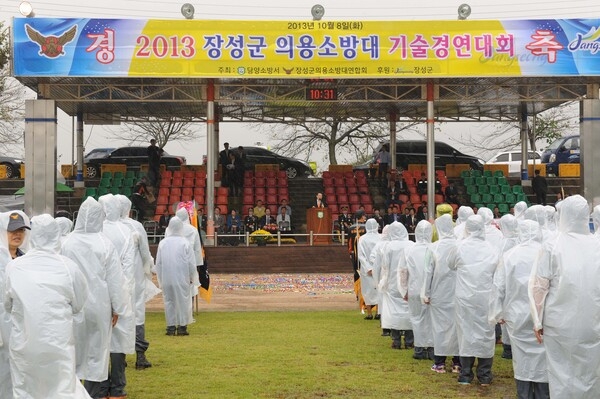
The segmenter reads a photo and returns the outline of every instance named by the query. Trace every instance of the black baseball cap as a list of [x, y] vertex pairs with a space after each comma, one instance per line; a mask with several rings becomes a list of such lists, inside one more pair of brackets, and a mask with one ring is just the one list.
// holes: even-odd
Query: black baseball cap
[[9, 215], [9, 222], [7, 227], [7, 231], [12, 232], [23, 228], [30, 229], [30, 225], [26, 224], [24, 219], [22, 215], [16, 212], [13, 213]]

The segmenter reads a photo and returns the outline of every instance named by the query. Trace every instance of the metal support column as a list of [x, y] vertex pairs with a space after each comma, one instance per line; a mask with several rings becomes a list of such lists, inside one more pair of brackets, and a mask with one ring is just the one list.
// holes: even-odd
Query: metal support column
[[206, 204], [205, 212], [207, 216], [207, 245], [214, 245], [214, 195], [215, 185], [214, 174], [216, 162], [216, 157], [214, 156], [215, 128], [215, 87], [213, 79], [209, 79], [207, 83], [207, 169], [207, 183], [205, 204]]
[[521, 164], [521, 186], [530, 186], [531, 182], [528, 176], [528, 114], [526, 104], [522, 103], [520, 111], [521, 115], [520, 125], [521, 137], [521, 151], [522, 155]]
[[435, 184], [436, 180], [435, 171], [435, 155], [434, 118], [434, 92], [435, 86], [432, 81], [427, 81], [427, 117], [426, 121], [427, 125], [427, 197], [428, 215], [432, 215], [430, 219], [434, 217], [435, 213]]
[[592, 206], [600, 205], [600, 152], [597, 151], [600, 146], [600, 85], [596, 84], [588, 84], [586, 99], [581, 101], [580, 110], [580, 130], [581, 162], [581, 176], [583, 191], [583, 195]]
[[24, 210], [30, 217], [45, 213], [55, 216], [55, 202], [57, 151], [57, 108], [54, 100], [26, 100], [25, 108], [25, 193]]
[[84, 128], [83, 113], [78, 111], [77, 116], [76, 132], [77, 142], [76, 152], [77, 165], [77, 169], [76, 178], [74, 183], [74, 187], [84, 187], [84, 175], [83, 170], [84, 166], [84, 148], [83, 144]]
[[391, 112], [389, 117], [390, 123], [390, 143], [389, 150], [391, 159], [389, 167], [390, 172], [397, 170], [396, 157], [396, 143], [397, 139], [396, 134], [397, 115], [395, 112]]

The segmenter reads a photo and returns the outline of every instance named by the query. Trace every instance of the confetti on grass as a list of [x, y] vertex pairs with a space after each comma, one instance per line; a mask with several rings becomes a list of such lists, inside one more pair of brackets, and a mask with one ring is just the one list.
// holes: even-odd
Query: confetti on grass
[[350, 274], [346, 275], [336, 274], [232, 274], [221, 274], [219, 275], [211, 275], [211, 285], [215, 292], [221, 292], [237, 290], [256, 290], [264, 292], [303, 292], [309, 295], [314, 295], [326, 292], [330, 294], [341, 293], [350, 293], [353, 289], [353, 276]]

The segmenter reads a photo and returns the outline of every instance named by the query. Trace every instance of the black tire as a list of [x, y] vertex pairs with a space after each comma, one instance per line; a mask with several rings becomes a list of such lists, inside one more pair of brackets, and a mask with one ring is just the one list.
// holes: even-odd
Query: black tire
[[289, 179], [293, 179], [298, 176], [298, 172], [296, 167], [292, 166], [288, 166], [286, 169], [286, 174], [288, 178]]
[[[6, 178], [12, 178], [16, 177], [15, 174], [15, 169], [12, 164], [7, 163], [2, 164], [6, 167]], [[17, 174], [18, 176], [18, 173]]]
[[98, 167], [94, 165], [87, 165], [86, 168], [86, 173], [88, 178], [96, 178], [100, 177], [97, 175], [99, 174]]

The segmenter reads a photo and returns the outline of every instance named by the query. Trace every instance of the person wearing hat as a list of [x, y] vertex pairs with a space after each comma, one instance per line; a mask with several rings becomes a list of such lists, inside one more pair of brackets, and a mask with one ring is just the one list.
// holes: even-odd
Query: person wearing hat
[[349, 208], [348, 205], [342, 205], [341, 208], [342, 213], [338, 216], [338, 221], [340, 228], [343, 232], [344, 232], [346, 240], [348, 238], [349, 230], [349, 228], [352, 223], [352, 215], [348, 213]]
[[25, 254], [22, 248], [27, 240], [28, 232], [26, 231], [30, 230], [29, 219], [23, 212], [15, 211], [9, 215], [9, 219], [7, 227], [7, 235], [9, 252], [13, 260], [14, 259]]

